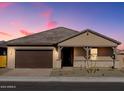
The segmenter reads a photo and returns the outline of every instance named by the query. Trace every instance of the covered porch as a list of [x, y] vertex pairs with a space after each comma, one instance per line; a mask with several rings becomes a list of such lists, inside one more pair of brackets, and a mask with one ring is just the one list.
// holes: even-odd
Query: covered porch
[[61, 68], [64, 67], [74, 67], [83, 68], [98, 67], [103, 67], [118, 68], [116, 57], [116, 47], [98, 47], [88, 46], [85, 46], [81, 47], [58, 47], [58, 57], [57, 61], [61, 64]]
[[[116, 56], [117, 58], [116, 47], [121, 43], [115, 40], [105, 36], [99, 33], [89, 30], [85, 30], [85, 31], [78, 34], [61, 42], [57, 45], [58, 49], [58, 60], [60, 64], [61, 62], [61, 67], [63, 67], [63, 55], [66, 56], [68, 52], [63, 53], [63, 51], [66, 47], [67, 48], [69, 49], [65, 51], [68, 51], [70, 48], [72, 52], [69, 52], [68, 55], [70, 54], [71, 56], [68, 56], [66, 59], [70, 60], [71, 62], [69, 63], [73, 63], [72, 66], [75, 67], [87, 68], [96, 67], [105, 67], [118, 68], [118, 63]], [[70, 57], [71, 58], [67, 58], [69, 57]]]

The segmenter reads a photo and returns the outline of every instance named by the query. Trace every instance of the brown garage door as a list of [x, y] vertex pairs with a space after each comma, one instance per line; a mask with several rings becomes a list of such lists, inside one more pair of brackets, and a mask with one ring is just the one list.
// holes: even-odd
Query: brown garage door
[[16, 68], [51, 68], [52, 66], [52, 50], [16, 50], [16, 56], [15, 60], [16, 64], [15, 62]]

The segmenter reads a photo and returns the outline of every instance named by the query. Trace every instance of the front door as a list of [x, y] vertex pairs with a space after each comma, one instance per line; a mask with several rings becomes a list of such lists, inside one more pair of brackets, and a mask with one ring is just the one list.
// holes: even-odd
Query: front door
[[62, 59], [62, 66], [73, 66], [73, 48], [71, 47], [65, 47], [63, 48], [61, 54], [62, 52], [62, 57], [61, 55]]

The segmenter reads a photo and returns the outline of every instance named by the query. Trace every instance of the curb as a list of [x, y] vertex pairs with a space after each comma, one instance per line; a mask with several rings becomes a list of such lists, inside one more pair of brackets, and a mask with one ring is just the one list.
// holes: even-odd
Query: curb
[[16, 82], [117, 82], [124, 83], [124, 78], [122, 77], [0, 77], [0, 82], [7, 81], [7, 82], [11, 81]]

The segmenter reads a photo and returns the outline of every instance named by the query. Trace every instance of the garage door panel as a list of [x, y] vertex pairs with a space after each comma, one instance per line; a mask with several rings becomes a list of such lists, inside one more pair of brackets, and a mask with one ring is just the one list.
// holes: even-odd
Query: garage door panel
[[41, 50], [17, 50], [16, 53], [16, 68], [51, 68], [52, 66], [52, 50], [43, 50], [45, 51]]

